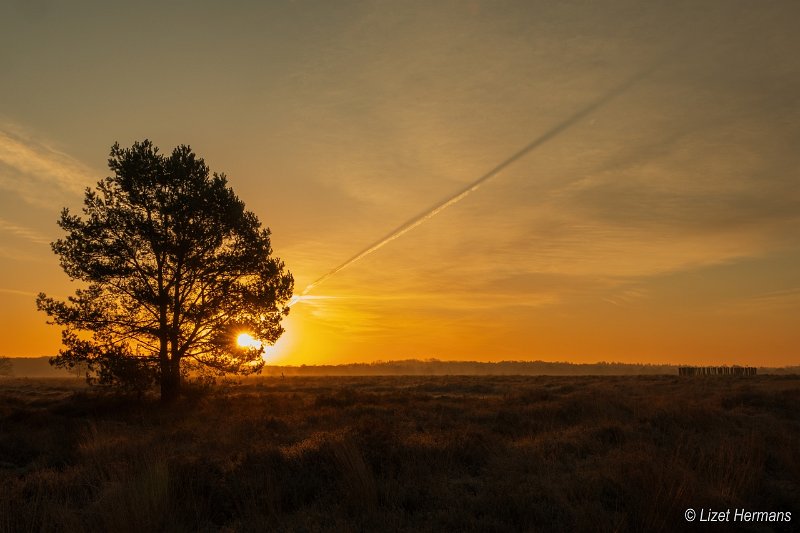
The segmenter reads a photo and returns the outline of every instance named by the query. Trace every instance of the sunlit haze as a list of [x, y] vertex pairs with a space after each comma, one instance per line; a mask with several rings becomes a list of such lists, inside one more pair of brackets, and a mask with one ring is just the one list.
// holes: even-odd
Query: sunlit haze
[[[272, 232], [272, 247], [295, 277], [295, 295], [282, 337], [263, 354], [269, 364], [328, 364], [418, 358], [494, 361], [516, 359], [791, 366], [800, 362], [800, 149], [800, 2], [523, 1], [363, 2], [294, 1], [252, 2], [44, 2], [0, 3], [0, 272], [0, 356], [55, 355], [61, 334], [34, 305], [38, 291], [63, 299], [77, 288], [62, 271], [48, 244], [63, 235], [56, 224], [61, 208], [80, 209], [83, 191], [106, 175], [109, 146], [150, 138], [164, 153], [186, 143], [215, 171], [225, 173], [233, 190]], [[261, 347], [246, 331], [236, 338], [241, 347]]]

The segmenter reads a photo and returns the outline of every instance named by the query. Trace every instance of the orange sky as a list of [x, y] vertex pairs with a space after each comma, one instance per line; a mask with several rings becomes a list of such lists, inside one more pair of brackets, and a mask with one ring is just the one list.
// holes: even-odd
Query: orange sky
[[226, 172], [233, 189], [273, 232], [273, 247], [295, 276], [297, 292], [383, 235], [459, 190], [568, 117], [667, 56], [649, 76], [566, 129], [454, 205], [327, 280], [291, 309], [284, 336], [270, 353], [271, 361], [283, 364], [337, 363], [412, 358], [499, 360], [506, 359], [784, 365], [799, 364], [800, 252], [800, 37], [794, 27], [800, 11], [797, 2], [670, 2], [651, 6], [637, 1], [571, 2], [296, 2], [195, 2], [111, 7], [104, 3], [11, 2], [0, 5], [0, 71], [5, 82], [0, 89], [0, 356], [52, 355], [59, 347], [59, 332], [34, 310], [37, 291], [64, 297], [74, 290], [47, 244], [61, 235], [55, 222], [62, 206], [80, 207], [81, 191], [103, 177], [109, 145], [150, 138], [164, 151], [189, 143], [215, 171]]

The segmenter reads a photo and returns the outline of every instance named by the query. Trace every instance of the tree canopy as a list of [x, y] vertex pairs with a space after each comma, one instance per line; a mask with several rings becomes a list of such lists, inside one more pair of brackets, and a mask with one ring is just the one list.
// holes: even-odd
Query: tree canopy
[[64, 302], [39, 293], [36, 305], [61, 327], [64, 347], [50, 363], [71, 369], [80, 364], [87, 364], [89, 381], [139, 388], [160, 382], [162, 400], [173, 400], [179, 395], [183, 375], [193, 369], [222, 373], [248, 374], [261, 370], [263, 348], [237, 346], [236, 335], [245, 332], [269, 346], [282, 334], [281, 319], [290, 312], [287, 303], [293, 291], [293, 279], [281, 260], [272, 256], [270, 232], [233, 192], [223, 174], [211, 173], [207, 165], [187, 146], [178, 146], [166, 157], [147, 139], [128, 148], [113, 145], [108, 163], [112, 175], [98, 182], [95, 189], [86, 188], [82, 216], [63, 210], [58, 223], [67, 235], [51, 244], [69, 278], [86, 283]]

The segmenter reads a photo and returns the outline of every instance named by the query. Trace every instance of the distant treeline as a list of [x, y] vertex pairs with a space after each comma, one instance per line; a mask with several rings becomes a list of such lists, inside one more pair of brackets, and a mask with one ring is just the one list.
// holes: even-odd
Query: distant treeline
[[725, 366], [705, 366], [703, 367], [679, 367], [678, 372], [680, 376], [718, 375], [752, 376], [757, 375], [757, 367]]
[[[474, 361], [442, 361], [435, 359], [418, 360], [413, 359], [397, 361], [379, 361], [371, 363], [332, 365], [266, 366], [261, 375], [276, 376], [349, 376], [394, 375], [550, 375], [554, 376], [591, 375], [677, 375], [680, 367], [676, 365], [652, 364], [631, 364], [616, 362], [601, 362], [590, 364], [580, 364], [565, 362], [525, 361], [480, 362]], [[767, 374], [800, 374], [800, 366], [777, 368], [758, 367], [758, 373]]]
[[[601, 362], [590, 364], [580, 364], [565, 362], [525, 361], [480, 362], [476, 361], [443, 361], [435, 359], [405, 360], [333, 365], [312, 365], [288, 366], [266, 365], [262, 372], [261, 376], [368, 376], [391, 375], [549, 375], [554, 376], [593, 375], [679, 375], [682, 368], [737, 368], [735, 367], [691, 367], [661, 364], [631, 364], [616, 362]], [[37, 378], [78, 376], [64, 370], [51, 367], [46, 356], [34, 358], [8, 358], [11, 367], [6, 370], [10, 376]], [[749, 367], [759, 374], [800, 374], [800, 366], [778, 368], [762, 367]]]

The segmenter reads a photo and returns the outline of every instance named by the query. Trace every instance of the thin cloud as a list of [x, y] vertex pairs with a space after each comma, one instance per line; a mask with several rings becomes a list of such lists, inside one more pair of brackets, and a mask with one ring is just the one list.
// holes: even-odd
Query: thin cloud
[[19, 133], [9, 126], [0, 126], [0, 187], [17, 195], [28, 204], [46, 207], [52, 207], [62, 204], [64, 195], [80, 195], [95, 173], [80, 161], [52, 147]]
[[15, 224], [0, 217], [0, 232], [4, 232], [21, 238], [36, 244], [49, 244], [51, 240], [40, 233], [32, 229]]
[[800, 288], [794, 287], [794, 288], [772, 291], [743, 298], [729, 305], [725, 308], [725, 312], [738, 314], [741, 313], [749, 313], [780, 312], [797, 309], [800, 305]]
[[4, 288], [0, 288], [0, 293], [17, 295], [29, 297], [35, 297], [37, 294], [33, 292], [14, 289]]
[[42, 262], [42, 257], [24, 252], [17, 249], [0, 246], [0, 258], [9, 259], [15, 261], [19, 261]]

